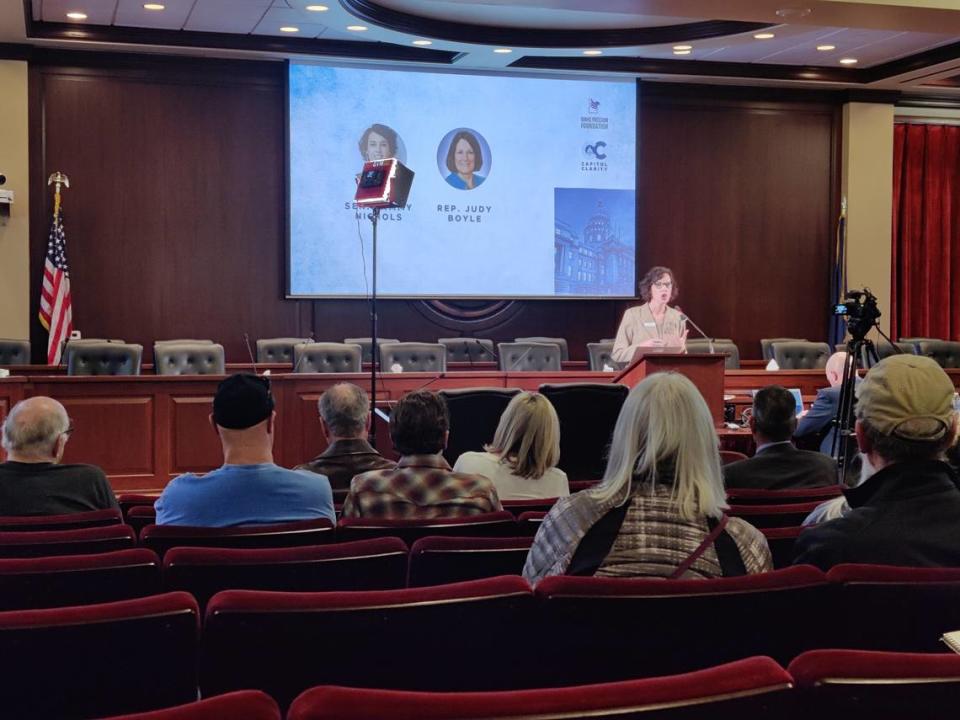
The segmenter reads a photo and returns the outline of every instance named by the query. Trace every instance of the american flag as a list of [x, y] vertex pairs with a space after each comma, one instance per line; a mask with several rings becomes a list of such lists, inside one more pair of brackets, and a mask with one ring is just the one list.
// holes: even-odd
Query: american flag
[[73, 329], [70, 281], [66, 253], [65, 236], [62, 219], [62, 210], [58, 207], [51, 226], [44, 266], [39, 317], [40, 321], [49, 332], [47, 358], [48, 365], [56, 365], [60, 364], [61, 348]]

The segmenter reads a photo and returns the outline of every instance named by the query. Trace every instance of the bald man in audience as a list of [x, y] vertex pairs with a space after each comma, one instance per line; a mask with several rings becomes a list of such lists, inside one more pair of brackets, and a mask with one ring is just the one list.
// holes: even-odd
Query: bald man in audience
[[73, 428], [63, 404], [49, 397], [38, 396], [16, 403], [3, 423], [2, 445], [7, 454], [7, 461], [0, 464], [0, 515], [54, 515], [117, 508], [117, 502], [103, 471], [94, 465], [60, 463]]
[[[829, 386], [819, 390], [812, 406], [799, 420], [795, 433], [795, 437], [801, 437], [821, 432], [832, 424], [838, 412], [841, 388], [844, 377], [845, 364], [847, 356], [847, 352], [836, 352], [828, 359], [825, 369], [825, 373]], [[821, 442], [819, 452], [832, 456], [835, 428], [831, 427], [830, 431], [826, 433]]]

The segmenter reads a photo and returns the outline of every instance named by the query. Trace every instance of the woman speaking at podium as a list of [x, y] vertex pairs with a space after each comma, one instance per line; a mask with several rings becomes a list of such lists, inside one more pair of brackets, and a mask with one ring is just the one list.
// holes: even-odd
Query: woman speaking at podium
[[627, 309], [620, 323], [611, 356], [616, 362], [630, 362], [638, 348], [666, 348], [684, 350], [687, 332], [685, 319], [679, 310], [668, 306], [678, 296], [678, 288], [673, 273], [669, 268], [657, 266], [650, 269], [639, 283], [639, 293], [645, 304]]

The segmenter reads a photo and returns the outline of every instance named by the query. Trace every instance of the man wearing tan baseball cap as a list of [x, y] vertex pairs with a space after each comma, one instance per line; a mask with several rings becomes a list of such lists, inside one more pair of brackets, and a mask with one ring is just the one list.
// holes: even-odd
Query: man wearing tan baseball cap
[[866, 473], [874, 473], [859, 485], [844, 492], [851, 510], [843, 517], [805, 531], [795, 543], [795, 564], [813, 564], [825, 570], [839, 563], [866, 563], [926, 567], [960, 567], [960, 493], [956, 476], [944, 460], [944, 452], [953, 444], [957, 431], [957, 418], [953, 407], [954, 385], [943, 369], [930, 358], [905, 354], [888, 357], [870, 370], [857, 389], [856, 434]]

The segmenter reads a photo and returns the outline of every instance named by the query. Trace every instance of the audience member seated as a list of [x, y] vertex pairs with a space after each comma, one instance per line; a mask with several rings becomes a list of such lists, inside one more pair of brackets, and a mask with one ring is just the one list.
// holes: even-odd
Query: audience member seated
[[[825, 367], [825, 374], [830, 386], [818, 390], [814, 403], [800, 419], [794, 435], [798, 437], [821, 433], [832, 424], [837, 415], [839, 404], [841, 387], [844, 376], [845, 364], [847, 356], [847, 352], [835, 352], [828, 360]], [[820, 452], [827, 455], [832, 455], [835, 432], [835, 428], [831, 428], [824, 436], [820, 445]]]
[[441, 454], [448, 439], [449, 421], [446, 405], [438, 394], [420, 389], [401, 398], [393, 409], [390, 419], [390, 434], [394, 446], [401, 456], [396, 468], [376, 470], [358, 475], [353, 479], [342, 512], [343, 517], [387, 518], [391, 519], [416, 518], [458, 517], [502, 510], [494, 484], [486, 477], [453, 471]]
[[65, 408], [57, 401], [48, 397], [36, 396], [19, 402], [12, 409], [3, 424], [2, 445], [9, 459], [0, 464], [0, 515], [52, 515], [119, 507], [103, 470], [95, 466], [80, 464], [60, 464], [69, 437], [73, 430]]
[[559, 574], [613, 577], [642, 576], [691, 579], [741, 575], [772, 570], [772, 558], [764, 535], [742, 519], [727, 517], [721, 466], [712, 416], [702, 396], [689, 379], [676, 373], [657, 373], [648, 377], [632, 389], [615, 424], [609, 461], [600, 485], [558, 500], [538, 531], [522, 574], [533, 584], [546, 577]]
[[296, 468], [300, 470], [307, 470], [327, 476], [334, 491], [348, 491], [353, 476], [371, 470], [395, 467], [395, 463], [381, 456], [367, 441], [371, 421], [368, 395], [361, 387], [348, 383], [338, 383], [324, 392], [318, 403], [322, 431], [328, 443], [326, 450], [315, 459]]
[[454, 466], [455, 471], [479, 474], [491, 479], [501, 500], [523, 500], [560, 497], [570, 495], [567, 474], [556, 467], [560, 454], [560, 430], [558, 416], [553, 406], [547, 398], [537, 392], [522, 392], [511, 400], [501, 417], [491, 444], [485, 446], [486, 452], [466, 452], [460, 455]]
[[812, 564], [825, 570], [840, 563], [859, 563], [930, 567], [960, 567], [960, 494], [956, 476], [943, 457], [955, 437], [957, 422], [953, 407], [954, 387], [949, 377], [933, 359], [911, 355], [898, 355], [886, 358], [872, 368], [858, 387], [855, 430], [862, 457], [862, 484], [844, 491], [850, 508], [844, 516], [805, 531], [796, 542], [795, 563]]
[[184, 474], [171, 481], [156, 502], [157, 524], [215, 527], [284, 522], [320, 518], [335, 520], [330, 484], [326, 477], [305, 471], [288, 470], [274, 464], [272, 452], [276, 413], [268, 379], [248, 374], [236, 374], [220, 382], [214, 398], [211, 422], [220, 438], [224, 457], [224, 466], [205, 475]]
[[726, 487], [777, 490], [794, 489], [834, 485], [838, 484], [837, 463], [830, 457], [818, 452], [797, 449], [790, 440], [797, 426], [795, 397], [781, 386], [774, 385], [761, 389], [754, 397], [750, 425], [757, 448], [754, 457], [727, 465], [723, 470]]

